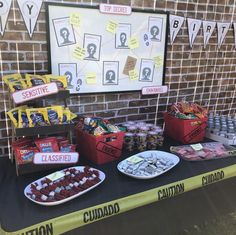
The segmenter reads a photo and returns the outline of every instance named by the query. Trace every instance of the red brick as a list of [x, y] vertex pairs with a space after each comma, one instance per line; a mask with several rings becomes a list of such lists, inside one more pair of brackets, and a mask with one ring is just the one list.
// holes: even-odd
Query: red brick
[[108, 109], [117, 109], [121, 108], [128, 107], [128, 102], [126, 101], [120, 101], [118, 102], [109, 102], [108, 105]]

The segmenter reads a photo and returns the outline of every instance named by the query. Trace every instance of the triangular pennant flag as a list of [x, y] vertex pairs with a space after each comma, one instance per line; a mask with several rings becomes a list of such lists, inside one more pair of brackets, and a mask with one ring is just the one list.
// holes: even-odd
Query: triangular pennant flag
[[0, 33], [3, 37], [5, 29], [6, 25], [6, 24], [10, 10], [11, 4], [12, 4], [12, 0], [0, 0]]
[[179, 31], [183, 24], [185, 18], [180, 16], [172, 15], [170, 15], [170, 41], [171, 45], [172, 45]]
[[220, 48], [227, 33], [231, 24], [232, 23], [225, 23], [217, 22], [218, 43], [218, 48]]
[[204, 43], [204, 48], [206, 48], [206, 44], [207, 45], [212, 34], [215, 28], [216, 24], [216, 22], [210, 21], [203, 21], [203, 27]]
[[199, 20], [190, 18], [187, 19], [188, 24], [188, 28], [189, 40], [190, 47], [192, 48], [194, 42], [199, 30], [201, 26], [201, 22], [203, 21]]
[[233, 23], [234, 31], [234, 35], [235, 45], [235, 49], [236, 47], [236, 23]]
[[42, 0], [17, 0], [21, 13], [25, 22], [25, 24], [29, 33], [30, 37], [31, 38], [33, 34], [34, 30], [37, 20], [42, 4]]

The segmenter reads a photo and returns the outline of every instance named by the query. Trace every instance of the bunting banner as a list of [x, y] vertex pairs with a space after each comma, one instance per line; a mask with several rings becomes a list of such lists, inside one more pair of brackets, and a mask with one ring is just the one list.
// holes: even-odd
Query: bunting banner
[[42, 4], [42, 0], [17, 0], [18, 4], [27, 29], [29, 34], [30, 38], [32, 38], [34, 30], [37, 20], [39, 14], [41, 9]]
[[218, 42], [218, 48], [220, 48], [228, 31], [231, 24], [232, 23], [227, 23], [217, 22], [217, 26]]
[[213, 32], [215, 28], [216, 24], [216, 22], [210, 21], [203, 21], [203, 28], [204, 44], [204, 49], [205, 49]]
[[174, 15], [170, 15], [169, 18], [170, 16], [169, 20], [170, 24], [169, 23], [170, 31], [170, 41], [171, 45], [172, 45], [177, 35], [183, 24], [185, 18], [180, 16]]
[[3, 37], [5, 30], [6, 24], [10, 10], [11, 4], [12, 4], [12, 0], [0, 0], [0, 33]]
[[200, 20], [189, 18], [187, 20], [188, 25], [188, 29], [189, 39], [190, 48], [192, 48], [193, 44], [198, 33], [201, 26], [202, 21]]

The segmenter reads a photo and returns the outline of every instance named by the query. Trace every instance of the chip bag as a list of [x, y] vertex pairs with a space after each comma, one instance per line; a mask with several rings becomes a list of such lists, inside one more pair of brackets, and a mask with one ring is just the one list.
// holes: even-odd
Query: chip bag
[[68, 86], [67, 82], [67, 78], [66, 76], [62, 76], [48, 75], [43, 76], [46, 78], [47, 83], [55, 82], [57, 85], [58, 89], [66, 89]]
[[27, 86], [24, 80], [22, 79], [21, 74], [11, 74], [13, 75], [9, 75], [3, 76], [3, 80], [7, 85], [9, 88], [11, 92], [13, 92], [27, 88]]
[[35, 140], [35, 143], [38, 148], [40, 152], [59, 152], [59, 146], [58, 148], [57, 138], [55, 137], [49, 137], [47, 138]]
[[45, 84], [47, 83], [46, 80], [46, 78], [42, 76], [38, 75], [26, 74], [26, 82], [28, 87], [31, 87]]
[[39, 152], [37, 148], [35, 147], [28, 147], [22, 148], [18, 147], [15, 149], [15, 153], [17, 160], [18, 164], [23, 164], [32, 162], [33, 158], [35, 154], [35, 153]]
[[13, 122], [14, 126], [14, 127], [18, 127], [19, 121], [19, 110], [26, 109], [27, 106], [19, 106], [21, 107], [17, 107], [13, 109], [8, 111], [7, 114], [12, 122]]
[[53, 107], [49, 107], [45, 108], [47, 109], [48, 118], [51, 125], [60, 124], [62, 123], [63, 115], [63, 110], [62, 106], [51, 106]]
[[63, 111], [62, 125], [63, 124], [67, 124], [71, 122], [71, 113], [69, 109], [67, 108], [66, 107]]
[[20, 109], [18, 113], [18, 127], [20, 128], [24, 128], [29, 127], [29, 122], [26, 111], [25, 109]]
[[33, 108], [29, 109], [26, 109], [26, 113], [29, 121], [29, 127], [45, 126], [50, 124], [49, 123], [47, 112], [47, 109], [45, 108]]

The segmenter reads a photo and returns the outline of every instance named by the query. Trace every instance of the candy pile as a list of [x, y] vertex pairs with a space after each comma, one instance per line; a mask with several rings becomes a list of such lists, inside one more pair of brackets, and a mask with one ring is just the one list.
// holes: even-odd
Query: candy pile
[[26, 194], [32, 199], [39, 202], [53, 202], [62, 200], [77, 194], [81, 193], [89, 188], [98, 184], [101, 180], [99, 176], [99, 171], [89, 167], [84, 167], [84, 170], [78, 170], [75, 168], [70, 168], [63, 171], [62, 175], [65, 175], [60, 178], [54, 181], [51, 180], [46, 177], [38, 183], [31, 183], [31, 191]]
[[110, 133], [117, 133], [123, 130], [119, 128], [119, 127], [112, 124], [107, 120], [97, 117], [81, 117], [80, 121], [79, 122], [78, 127], [84, 131], [88, 132], [88, 133], [93, 135], [98, 136]]
[[40, 152], [46, 153], [47, 152], [51, 153], [52, 152], [75, 152], [76, 150], [76, 146], [72, 144], [70, 144], [70, 142], [67, 138], [60, 136], [56, 137], [39, 138], [33, 139], [28, 137], [26, 138], [22, 138], [13, 142], [12, 145], [12, 149], [13, 147], [14, 154], [17, 159], [18, 164], [23, 164], [31, 162], [35, 153]]
[[202, 118], [207, 117], [207, 110], [195, 103], [191, 103], [184, 101], [180, 102], [178, 102], [173, 104], [168, 108], [168, 112], [174, 116], [181, 119], [189, 119]]
[[133, 156], [118, 164], [118, 169], [124, 173], [126, 173], [135, 176], [149, 176], [158, 175], [163, 173], [174, 166], [174, 162], [170, 159], [156, 155], [157, 154], [151, 154], [150, 157], [143, 157], [140, 153], [139, 155], [135, 156], [135, 162], [132, 161]]
[[130, 122], [123, 123], [120, 125], [126, 129], [126, 132], [124, 140], [124, 145], [125, 149], [129, 152], [132, 152], [137, 150], [141, 152], [141, 151], [145, 151], [146, 149], [153, 150], [157, 149], [158, 147], [163, 145], [163, 139], [164, 141], [163, 135], [163, 131], [161, 127], [160, 126], [156, 126], [153, 124], [142, 122], [138, 122], [128, 121]]
[[16, 128], [34, 127], [51, 125], [60, 124], [66, 124], [71, 123], [73, 118], [74, 119], [78, 116], [74, 114], [67, 108], [65, 108], [61, 106], [54, 106], [42, 108], [30, 108], [26, 106], [20, 106], [8, 111], [7, 114], [13, 123]]
[[11, 92], [13, 92], [25, 89], [31, 87], [48, 83], [55, 82], [57, 85], [58, 89], [66, 89], [67, 87], [67, 80], [66, 76], [45, 75], [44, 76], [28, 74], [25, 75], [25, 79], [22, 78], [21, 74], [11, 74], [13, 75], [9, 75], [3, 76], [3, 80], [6, 84]]
[[236, 154], [235, 148], [228, 146], [221, 144], [223, 143], [215, 142], [211, 142], [207, 143], [202, 143], [197, 145], [198, 149], [196, 149], [196, 145], [171, 146], [170, 151], [178, 155], [184, 159], [187, 160], [191, 161], [195, 161], [206, 160], [215, 159], [232, 156]]

